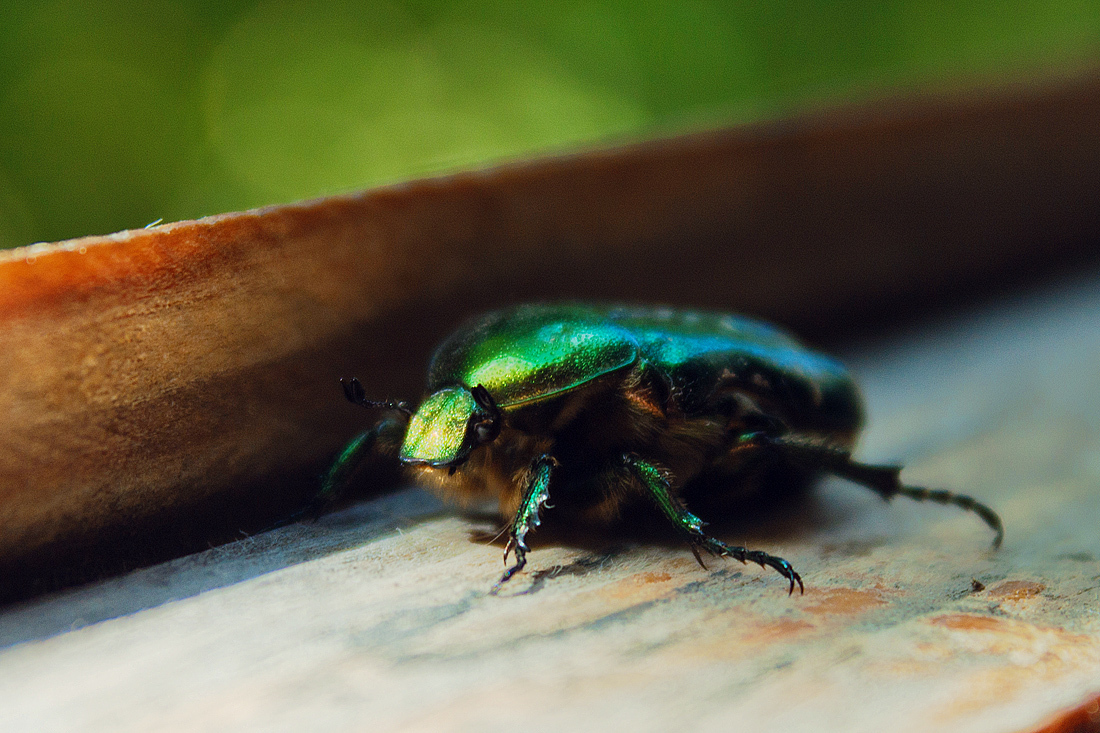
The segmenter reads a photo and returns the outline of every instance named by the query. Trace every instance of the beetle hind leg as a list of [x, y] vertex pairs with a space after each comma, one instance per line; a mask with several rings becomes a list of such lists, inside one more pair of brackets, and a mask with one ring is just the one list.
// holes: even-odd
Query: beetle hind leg
[[854, 461], [848, 451], [788, 436], [767, 439], [770, 445], [794, 460], [807, 464], [867, 487], [887, 500], [897, 496], [904, 496], [917, 501], [929, 501], [940, 504], [956, 506], [976, 514], [995, 532], [993, 548], [1001, 546], [1004, 534], [1003, 523], [995, 511], [988, 506], [967, 495], [959, 494], [946, 490], [910, 486], [902, 483], [900, 479], [901, 466], [864, 464]]
[[999, 516], [991, 508], [967, 495], [957, 494], [948, 490], [909, 486], [900, 483], [899, 478], [895, 487], [897, 495], [906, 496], [917, 501], [930, 501], [941, 504], [949, 504], [960, 507], [974, 513], [986, 523], [995, 533], [993, 544], [994, 548], [1001, 547], [1004, 535], [1003, 524]]
[[954, 493], [949, 490], [910, 486], [902, 483], [900, 479], [901, 466], [876, 466], [849, 461], [849, 465], [842, 470], [833, 470], [837, 475], [857, 482], [869, 488], [888, 500], [896, 496], [904, 496], [917, 501], [929, 501], [944, 505], [953, 505], [976, 514], [995, 532], [993, 547], [998, 548], [1003, 542], [1004, 530], [1002, 521], [995, 511], [986, 505], [967, 495]]
[[699, 553], [700, 549], [717, 556], [728, 556], [745, 563], [754, 562], [765, 568], [769, 566], [781, 574], [789, 583], [789, 595], [793, 593], [796, 584], [804, 592], [803, 580], [788, 561], [761, 551], [728, 545], [706, 534], [703, 530], [705, 523], [689, 511], [672, 492], [668, 479], [659, 468], [633, 454], [624, 454], [621, 459], [626, 468], [640, 481], [655, 504], [689, 542], [696, 560], [705, 568]]

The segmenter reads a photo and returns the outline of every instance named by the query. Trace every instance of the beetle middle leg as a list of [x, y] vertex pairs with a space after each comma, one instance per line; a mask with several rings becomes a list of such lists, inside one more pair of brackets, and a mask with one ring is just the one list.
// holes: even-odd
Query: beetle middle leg
[[509, 535], [504, 554], [504, 561], [507, 566], [509, 554], [514, 551], [516, 563], [507, 569], [491, 591], [494, 595], [500, 588], [526, 565], [526, 555], [529, 550], [526, 540], [526, 534], [541, 524], [540, 511], [549, 499], [549, 488], [551, 477], [559, 462], [551, 455], [542, 455], [533, 461], [527, 475], [527, 480], [518, 510], [509, 530]]
[[804, 592], [803, 581], [787, 560], [756, 550], [749, 550], [743, 547], [727, 545], [702, 531], [706, 523], [690, 512], [672, 492], [668, 479], [659, 468], [635, 455], [628, 453], [622, 456], [623, 465], [645, 488], [650, 497], [660, 510], [687, 539], [699, 564], [705, 568], [698, 551], [702, 549], [712, 554], [732, 557], [744, 563], [751, 561], [763, 567], [771, 567], [789, 581], [789, 594], [793, 593], [795, 583]]

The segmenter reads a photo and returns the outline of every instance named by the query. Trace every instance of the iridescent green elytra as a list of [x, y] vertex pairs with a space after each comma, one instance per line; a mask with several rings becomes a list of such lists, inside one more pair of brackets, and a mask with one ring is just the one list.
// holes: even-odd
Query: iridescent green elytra
[[514, 549], [517, 562], [506, 570], [496, 589], [526, 565], [527, 534], [540, 524], [540, 512], [552, 497], [556, 510], [601, 520], [615, 520], [627, 504], [647, 502], [673, 523], [700, 560], [699, 550], [772, 567], [788, 580], [790, 592], [803, 581], [787, 561], [760, 551], [728, 545], [704, 533], [704, 522], [687, 508], [729, 513], [753, 494], [795, 489], [825, 471], [860, 483], [888, 499], [896, 495], [960, 506], [978, 514], [996, 532], [995, 545], [1004, 536], [1000, 520], [992, 510], [967, 496], [903, 485], [896, 466], [873, 466], [852, 461], [850, 453], [862, 421], [861, 398], [849, 372], [836, 361], [811, 351], [775, 327], [737, 316], [666, 308], [537, 303], [491, 312], [463, 325], [437, 348], [428, 369], [428, 396], [412, 415], [403, 403], [369, 402], [357, 379], [344, 382], [346, 397], [357, 404], [396, 412], [353, 440], [332, 467], [320, 496], [322, 502], [340, 493], [353, 467], [369, 452], [397, 452], [400, 461], [430, 486], [455, 499], [497, 498], [503, 516], [512, 520], [504, 561]]

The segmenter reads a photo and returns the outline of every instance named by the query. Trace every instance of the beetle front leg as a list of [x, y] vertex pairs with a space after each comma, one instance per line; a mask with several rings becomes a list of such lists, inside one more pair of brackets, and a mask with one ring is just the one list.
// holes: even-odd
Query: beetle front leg
[[520, 505], [509, 529], [509, 536], [504, 553], [504, 561], [507, 566], [509, 554], [514, 551], [516, 563], [507, 569], [490, 592], [495, 595], [500, 588], [526, 565], [526, 554], [530, 549], [526, 542], [526, 534], [541, 524], [540, 511], [549, 499], [549, 485], [553, 471], [559, 464], [553, 456], [543, 455], [533, 461], [530, 468]]
[[310, 515], [317, 516], [341, 498], [345, 493], [354, 472], [365, 458], [372, 454], [379, 453], [384, 454], [391, 453], [403, 434], [406, 421], [403, 417], [387, 416], [378, 421], [373, 427], [359, 434], [346, 445], [325, 476], [321, 489], [308, 506], [297, 517]]
[[325, 476], [320, 490], [303, 508], [263, 529], [264, 532], [298, 522], [304, 518], [316, 519], [338, 501], [344, 494], [352, 476], [364, 458], [373, 453], [392, 453], [393, 440], [399, 441], [404, 428], [404, 419], [387, 417], [379, 421], [376, 425], [353, 438], [344, 448]]
[[772, 567], [789, 581], [789, 594], [793, 593], [795, 583], [804, 592], [803, 581], [787, 560], [756, 550], [749, 550], [743, 547], [728, 545], [706, 534], [703, 530], [705, 523], [686, 508], [672, 492], [668, 479], [657, 467], [635, 455], [627, 453], [622, 456], [623, 465], [642, 483], [650, 497], [661, 511], [687, 539], [699, 564], [705, 568], [698, 552], [700, 548], [712, 554], [732, 557], [744, 563], [751, 561], [763, 567]]

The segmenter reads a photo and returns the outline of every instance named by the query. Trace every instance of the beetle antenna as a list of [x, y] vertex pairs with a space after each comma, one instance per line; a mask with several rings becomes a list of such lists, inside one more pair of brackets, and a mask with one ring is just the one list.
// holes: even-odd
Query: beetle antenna
[[357, 378], [353, 377], [349, 379], [340, 378], [340, 382], [347, 400], [352, 403], [368, 408], [380, 408], [398, 411], [409, 417], [413, 414], [407, 402], [402, 401], [376, 401], [366, 399], [366, 392]]

